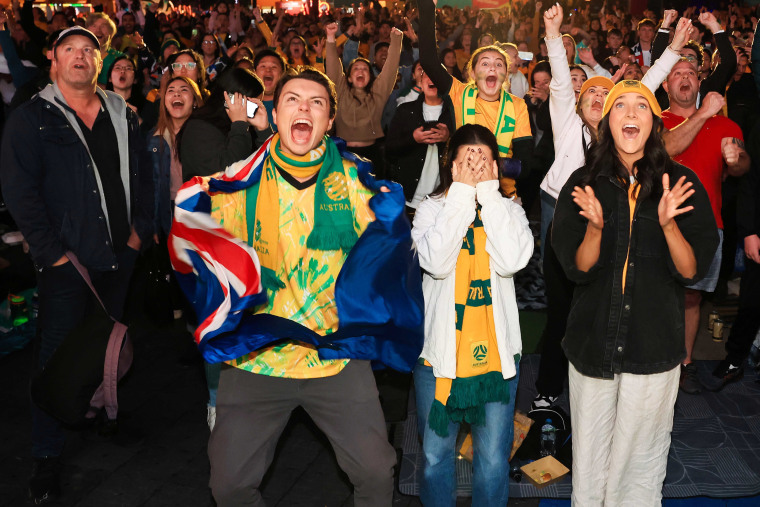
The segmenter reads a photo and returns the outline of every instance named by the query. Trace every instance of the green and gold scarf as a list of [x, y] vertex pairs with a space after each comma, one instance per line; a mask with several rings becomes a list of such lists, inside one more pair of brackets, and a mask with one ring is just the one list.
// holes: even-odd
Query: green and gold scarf
[[275, 291], [285, 287], [284, 283], [276, 277], [276, 265], [278, 257], [279, 225], [280, 208], [276, 172], [278, 168], [297, 178], [307, 178], [319, 173], [315, 191], [314, 227], [307, 239], [307, 247], [314, 250], [343, 250], [347, 254], [359, 238], [354, 228], [354, 213], [349, 197], [342, 157], [334, 143], [326, 136], [319, 145], [304, 156], [287, 155], [281, 150], [279, 133], [271, 139], [270, 152], [264, 163], [261, 179], [258, 184], [249, 187], [246, 199], [248, 242], [258, 254], [262, 270], [262, 283], [268, 289]]
[[503, 378], [501, 362], [498, 350], [492, 304], [490, 262], [486, 247], [486, 236], [480, 216], [480, 206], [478, 206], [476, 217], [467, 232], [457, 259], [455, 274], [455, 298], [457, 355], [455, 379], [436, 377], [435, 398], [428, 417], [428, 425], [440, 436], [447, 436], [449, 422], [467, 422], [474, 425], [483, 425], [485, 421], [485, 404], [491, 402], [510, 402], [509, 381]]
[[[516, 122], [515, 117], [515, 107], [510, 95], [502, 89], [501, 93], [498, 116], [494, 133], [496, 137], [500, 156], [505, 157], [509, 156], [512, 139], [515, 129]], [[463, 124], [475, 124], [476, 106], [476, 101], [478, 93], [477, 85], [473, 84], [469, 84], [464, 91], [462, 99], [462, 112]]]

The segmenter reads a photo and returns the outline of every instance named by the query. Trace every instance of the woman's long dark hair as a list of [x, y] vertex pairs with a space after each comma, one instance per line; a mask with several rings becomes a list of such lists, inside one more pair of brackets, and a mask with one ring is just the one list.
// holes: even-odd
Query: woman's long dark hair
[[491, 152], [492, 159], [498, 162], [499, 158], [499, 153], [498, 144], [494, 135], [489, 129], [483, 126], [475, 124], [465, 124], [454, 132], [449, 141], [446, 156], [443, 164], [439, 165], [439, 184], [430, 195], [433, 196], [439, 196], [445, 194], [453, 182], [453, 178], [452, 173], [453, 163], [457, 157], [459, 149], [465, 145], [484, 145], [488, 147]]
[[[643, 199], [653, 195], [659, 197], [662, 192], [662, 175], [666, 173], [671, 174], [673, 163], [666, 150], [662, 137], [663, 123], [660, 117], [653, 115], [652, 129], [646, 142], [643, 157], [633, 164], [636, 171], [636, 182], [640, 185], [639, 198]], [[620, 159], [610, 128], [608, 114], [601, 121], [598, 128], [598, 139], [590, 145], [586, 160], [586, 165], [581, 169], [584, 173], [579, 185], [584, 186], [588, 185], [594, 187], [597, 177], [602, 176], [615, 177], [627, 188], [630, 183], [629, 172]]]

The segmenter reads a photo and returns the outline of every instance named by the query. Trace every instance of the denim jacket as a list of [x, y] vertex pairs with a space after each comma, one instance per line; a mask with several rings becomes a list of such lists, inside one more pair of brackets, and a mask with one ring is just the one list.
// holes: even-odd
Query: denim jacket
[[158, 235], [168, 236], [172, 219], [172, 205], [170, 197], [171, 179], [171, 163], [172, 151], [163, 136], [155, 135], [155, 129], [148, 134], [141, 164], [144, 164], [144, 169], [152, 174], [154, 192], [153, 199], [153, 214], [154, 230]]
[[[97, 169], [83, 140], [74, 112], [65, 102], [54, 83], [14, 111], [7, 122], [3, 139], [0, 173], [4, 198], [13, 217], [29, 245], [33, 261], [39, 269], [52, 265], [71, 249], [85, 267], [99, 271], [110, 271], [118, 269], [117, 257], [111, 239], [107, 211]], [[127, 208], [131, 223], [145, 246], [151, 237], [153, 230], [150, 207], [152, 188], [151, 176], [140, 171], [138, 161], [140, 140], [137, 117], [118, 94], [97, 89], [98, 93], [109, 112], [119, 143], [121, 175], [127, 200]]]
[[[706, 191], [692, 170], [673, 162], [669, 180], [674, 183], [684, 174], [696, 192], [681, 206], [693, 205], [694, 209], [675, 218], [679, 229], [692, 248], [697, 262], [697, 272], [694, 278], [686, 279], [674, 267], [659, 220], [657, 209], [661, 194], [654, 194], [637, 202], [631, 223], [627, 188], [613, 178], [601, 175], [596, 179], [593, 189], [603, 209], [604, 219], [599, 259], [587, 273], [578, 270], [575, 263], [576, 252], [585, 235], [587, 220], [579, 215], [580, 208], [574, 203], [571, 193], [582, 177], [584, 169], [580, 169], [572, 174], [560, 193], [555, 210], [551, 241], [566, 274], [576, 285], [562, 346], [570, 362], [583, 375], [608, 379], [619, 373], [648, 374], [664, 372], [673, 368], [685, 357], [684, 312], [684, 286], [692, 284], [706, 275], [718, 245], [717, 228]], [[623, 269], [628, 262], [624, 293]]]

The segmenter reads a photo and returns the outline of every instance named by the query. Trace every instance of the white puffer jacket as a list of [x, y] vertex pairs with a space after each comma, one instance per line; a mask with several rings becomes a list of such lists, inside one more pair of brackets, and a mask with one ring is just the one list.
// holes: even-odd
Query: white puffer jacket
[[481, 206], [481, 218], [487, 238], [486, 249], [490, 259], [493, 310], [496, 335], [504, 379], [513, 378], [516, 373], [514, 361], [504, 360], [522, 352], [522, 345], [513, 276], [518, 271], [526, 266], [533, 252], [534, 240], [522, 207], [499, 193], [497, 180], [478, 183], [476, 188], [454, 181], [445, 197], [428, 197], [417, 207], [412, 230], [412, 236], [418, 250], [420, 263], [425, 272], [423, 276], [423, 290], [425, 302], [425, 341], [421, 355], [431, 364], [436, 377], [456, 378], [455, 291], [455, 270], [463, 239], [475, 218], [476, 200]]

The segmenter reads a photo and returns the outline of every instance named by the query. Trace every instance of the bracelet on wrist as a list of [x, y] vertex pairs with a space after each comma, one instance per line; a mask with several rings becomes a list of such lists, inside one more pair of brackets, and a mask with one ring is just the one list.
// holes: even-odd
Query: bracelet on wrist
[[543, 38], [547, 41], [557, 39], [562, 37], [562, 36], [561, 32], [560, 34], [553, 36], [548, 36], [548, 35]]

